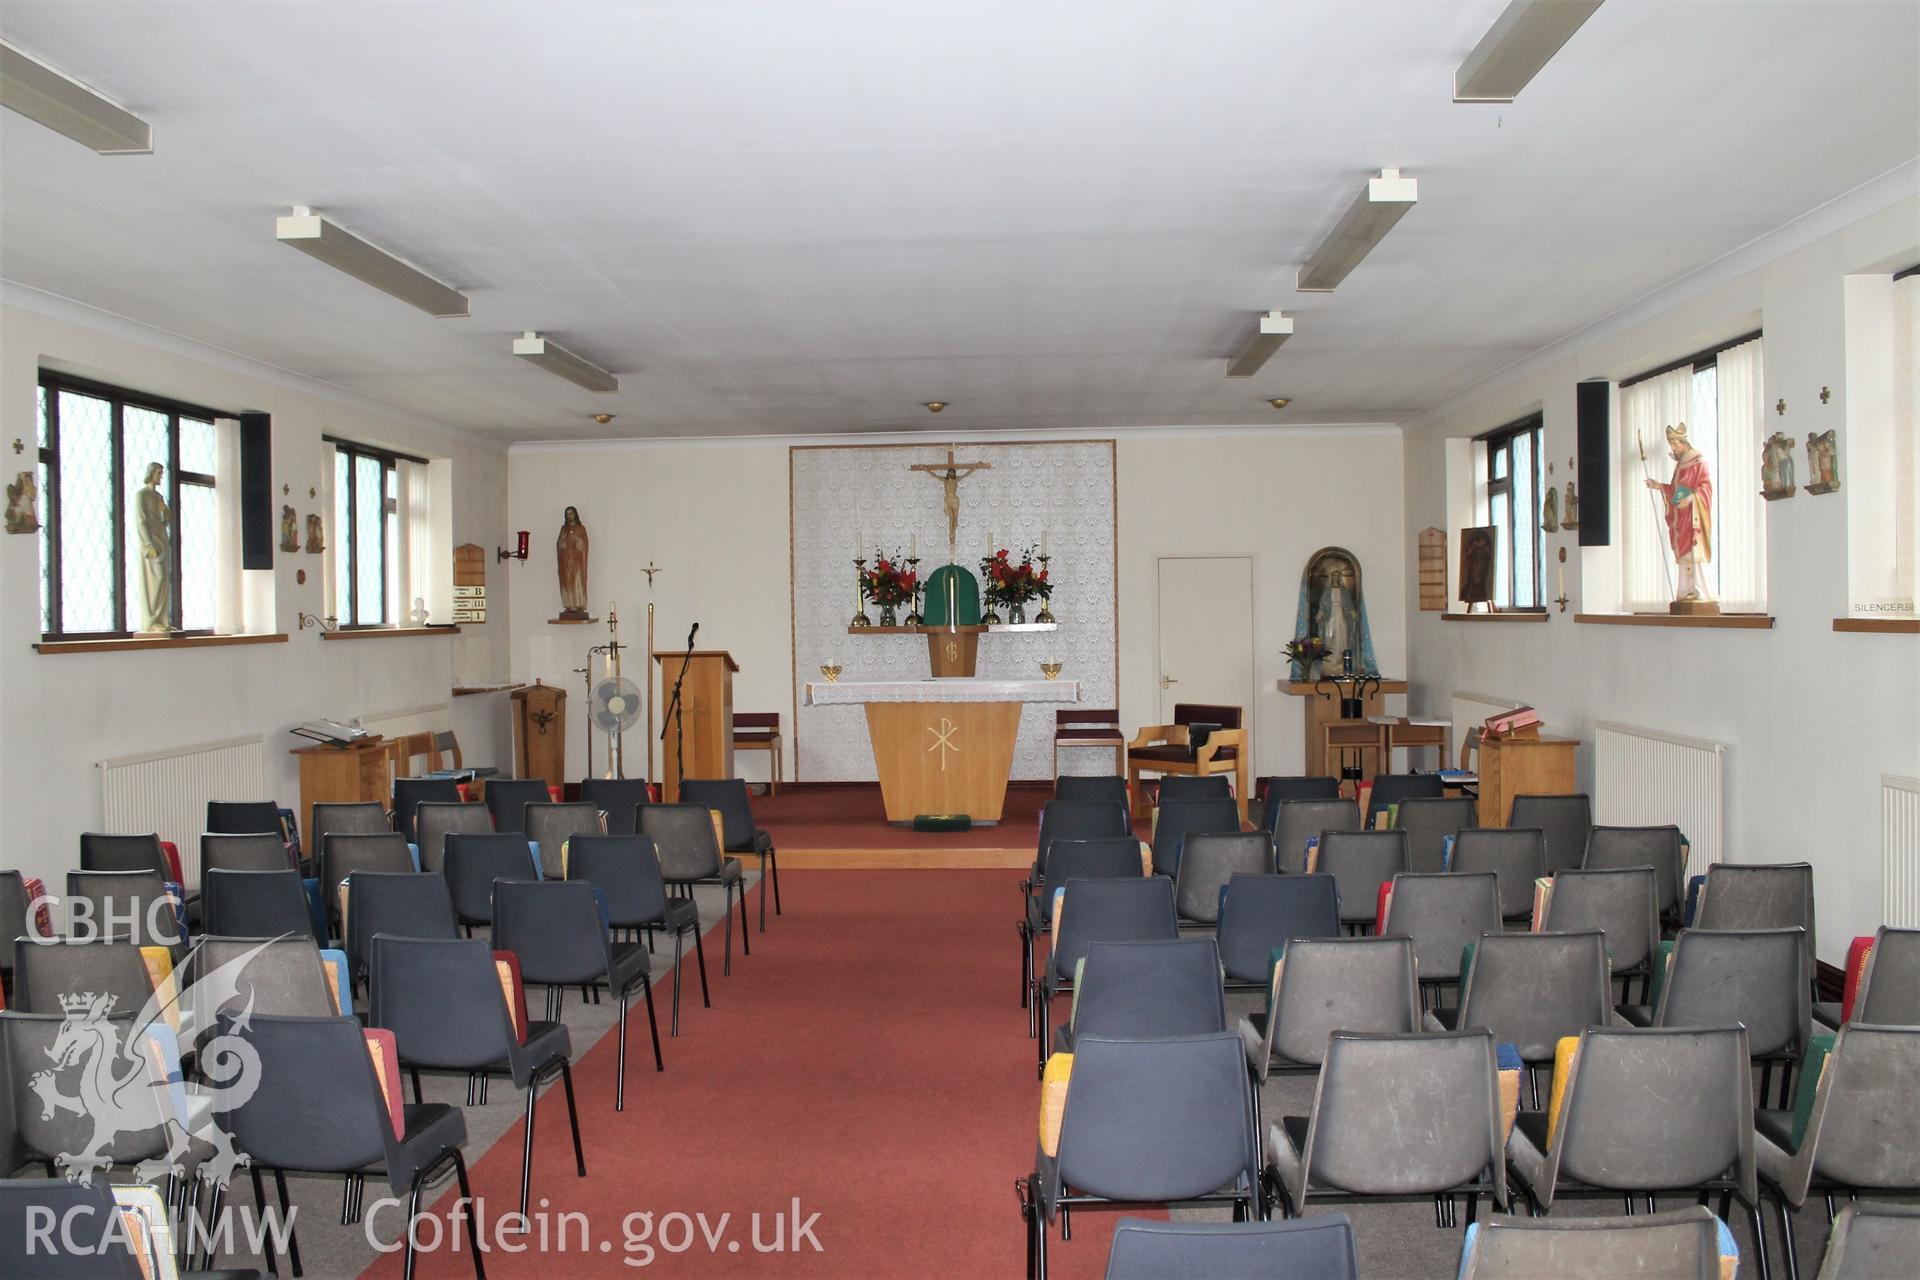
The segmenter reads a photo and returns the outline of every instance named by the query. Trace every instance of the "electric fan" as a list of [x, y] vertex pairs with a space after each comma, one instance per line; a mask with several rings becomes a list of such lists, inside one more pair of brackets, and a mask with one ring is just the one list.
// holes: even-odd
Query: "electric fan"
[[593, 724], [609, 736], [609, 755], [615, 777], [623, 776], [622, 734], [638, 720], [642, 710], [641, 693], [637, 686], [616, 672], [601, 680], [592, 690], [590, 713]]

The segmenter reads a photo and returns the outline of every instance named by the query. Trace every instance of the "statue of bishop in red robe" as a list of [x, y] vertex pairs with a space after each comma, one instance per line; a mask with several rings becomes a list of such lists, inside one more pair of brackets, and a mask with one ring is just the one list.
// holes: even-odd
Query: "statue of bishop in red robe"
[[1711, 560], [1712, 505], [1712, 483], [1704, 457], [1691, 445], [1684, 422], [1666, 429], [1667, 448], [1676, 465], [1669, 483], [1646, 479], [1647, 487], [1660, 491], [1665, 501], [1665, 521], [1678, 572], [1675, 599], [1682, 601], [1707, 601], [1713, 598], [1702, 566]]

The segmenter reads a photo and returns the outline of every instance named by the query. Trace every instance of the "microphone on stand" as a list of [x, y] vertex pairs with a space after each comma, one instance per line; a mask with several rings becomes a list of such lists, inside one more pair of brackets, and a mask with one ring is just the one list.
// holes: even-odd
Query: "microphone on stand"
[[693, 623], [689, 633], [688, 642], [689, 649], [693, 647], [694, 639], [699, 629], [700, 623], [697, 621]]

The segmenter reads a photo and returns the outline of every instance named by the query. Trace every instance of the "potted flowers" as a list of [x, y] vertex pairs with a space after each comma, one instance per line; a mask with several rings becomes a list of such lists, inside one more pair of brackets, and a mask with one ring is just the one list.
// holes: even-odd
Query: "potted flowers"
[[861, 573], [862, 590], [865, 598], [881, 607], [880, 627], [896, 626], [896, 606], [913, 601], [918, 581], [917, 572], [904, 566], [898, 557], [890, 557], [881, 552], [874, 563], [874, 567]]
[[1319, 636], [1302, 636], [1291, 640], [1282, 648], [1294, 669], [1296, 680], [1318, 680], [1321, 674], [1321, 664], [1330, 651], [1328, 646]]
[[991, 610], [984, 620], [990, 624], [1000, 621], [990, 608], [996, 605], [1006, 605], [1009, 609], [1008, 621], [1016, 625], [1026, 623], [1025, 606], [1030, 600], [1049, 600], [1053, 589], [1045, 566], [1035, 569], [1034, 548], [1028, 547], [1021, 550], [1021, 560], [1014, 562], [1008, 549], [1000, 549], [980, 561], [983, 595]]

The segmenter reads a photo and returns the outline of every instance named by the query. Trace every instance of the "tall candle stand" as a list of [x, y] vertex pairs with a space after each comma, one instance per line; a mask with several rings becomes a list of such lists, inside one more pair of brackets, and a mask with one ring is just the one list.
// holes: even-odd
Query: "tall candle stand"
[[905, 625], [909, 627], [920, 627], [924, 621], [921, 610], [922, 586], [919, 580], [918, 569], [920, 558], [916, 555], [910, 555], [906, 562], [909, 566], [909, 570], [914, 579], [914, 583], [910, 611], [905, 620]]
[[872, 626], [871, 620], [866, 614], [864, 608], [865, 599], [864, 576], [866, 561], [865, 557], [856, 557], [853, 562], [856, 572], [856, 600], [857, 610], [850, 623], [852, 627], [863, 628]]
[[[1041, 609], [1035, 617], [1036, 622], [1042, 624], [1052, 624], [1056, 622], [1056, 617], [1050, 612], [1050, 601], [1043, 597]], [[1041, 573], [1047, 574], [1051, 555], [1043, 553], [1037, 556], [1041, 566]]]

